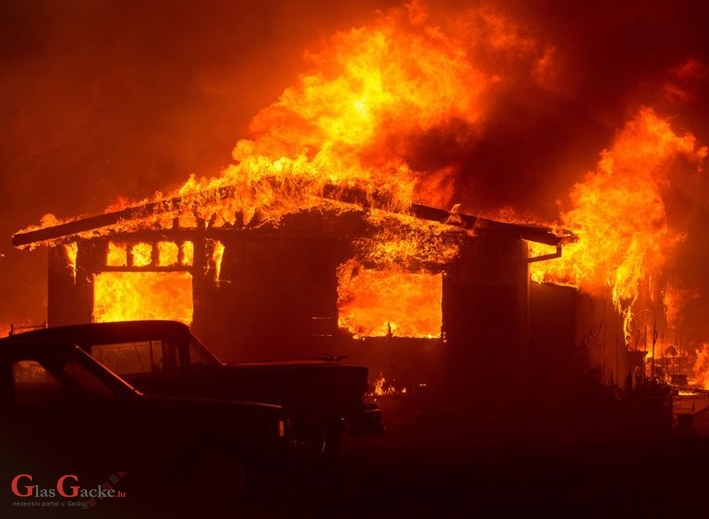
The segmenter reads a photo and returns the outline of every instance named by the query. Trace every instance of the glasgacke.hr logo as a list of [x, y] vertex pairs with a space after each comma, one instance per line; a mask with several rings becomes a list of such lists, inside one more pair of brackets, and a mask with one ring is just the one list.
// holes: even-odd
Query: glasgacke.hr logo
[[[71, 474], [63, 475], [58, 479], [54, 488], [46, 488], [36, 484], [27, 484], [34, 482], [31, 474], [19, 474], [11, 480], [11, 489], [14, 495], [20, 498], [39, 498], [39, 500], [15, 501], [13, 506], [81, 506], [85, 508], [91, 508], [104, 498], [122, 498], [126, 497], [127, 492], [116, 489], [115, 485], [125, 476], [126, 472], [117, 472], [109, 476], [105, 482], [92, 488], [82, 488], [79, 484], [78, 476]], [[78, 498], [82, 501], [71, 502], [61, 501], [45, 501], [45, 499], [59, 498]]]

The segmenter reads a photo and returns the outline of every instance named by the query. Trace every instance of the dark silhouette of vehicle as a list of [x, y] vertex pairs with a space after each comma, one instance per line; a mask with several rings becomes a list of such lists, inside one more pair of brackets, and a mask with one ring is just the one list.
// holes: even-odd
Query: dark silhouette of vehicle
[[131, 503], [157, 501], [161, 495], [215, 499], [248, 495], [252, 486], [283, 473], [293, 462], [294, 442], [290, 439], [287, 412], [277, 405], [222, 400], [151, 396], [142, 394], [75, 345], [62, 342], [17, 340], [0, 346], [0, 470], [3, 482], [15, 484], [13, 500], [60, 498], [58, 480], [64, 476], [65, 491], [71, 488], [96, 489], [107, 484], [124, 495]]
[[301, 460], [307, 462], [331, 460], [337, 452], [342, 432], [355, 436], [379, 434], [384, 431], [381, 412], [376, 405], [362, 401], [368, 389], [368, 371], [366, 367], [341, 364], [339, 358], [326, 356], [321, 359], [271, 362], [227, 364], [221, 360], [192, 333], [188, 326], [180, 322], [156, 320], [82, 324], [47, 328], [18, 334], [2, 339], [0, 343], [28, 338], [72, 341], [141, 391], [151, 394], [232, 399], [271, 403], [284, 406], [292, 420], [292, 434], [299, 444], [297, 451]]

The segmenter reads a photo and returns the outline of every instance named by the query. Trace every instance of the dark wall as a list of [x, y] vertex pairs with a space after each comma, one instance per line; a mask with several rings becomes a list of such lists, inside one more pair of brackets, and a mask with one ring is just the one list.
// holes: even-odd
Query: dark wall
[[557, 386], [580, 377], [587, 377], [591, 375], [588, 357], [588, 345], [578, 341], [576, 327], [579, 294], [576, 288], [544, 284], [530, 283], [530, 348], [528, 358], [528, 367], [531, 378], [545, 384]]
[[225, 248], [219, 284], [203, 292], [206, 296], [195, 306], [194, 330], [229, 361], [320, 356], [329, 351], [328, 341], [337, 333], [337, 289], [336, 268], [350, 253], [348, 244], [335, 239], [290, 237], [286, 235], [256, 233], [237, 233], [224, 242]]
[[48, 326], [56, 326], [91, 322], [93, 307], [93, 287], [92, 282], [95, 269], [94, 263], [95, 247], [89, 242], [85, 242], [78, 251], [75, 269], [70, 260], [64, 245], [51, 248], [48, 255], [48, 303], [47, 320]]
[[515, 374], [522, 356], [527, 346], [527, 278], [526, 247], [520, 240], [501, 237], [481, 236], [464, 242], [459, 260], [451, 267], [444, 278], [443, 293], [443, 330], [446, 343], [448, 379], [452, 393], [463, 395], [475, 392], [486, 385], [503, 383]]
[[[347, 355], [352, 363], [362, 363], [371, 367], [373, 376], [395, 377], [410, 384], [444, 381], [455, 391], [468, 392], [474, 387], [503, 382], [516, 374], [521, 360], [529, 349], [527, 332], [528, 306], [526, 246], [517, 238], [484, 235], [464, 239], [458, 260], [443, 273], [442, 338], [417, 340], [394, 338], [355, 340], [337, 328], [337, 267], [355, 255], [353, 241], [367, 231], [361, 216], [328, 218], [312, 212], [284, 221], [277, 227], [222, 232], [202, 241], [195, 234], [195, 258], [192, 270], [194, 291], [194, 332], [227, 361], [320, 357], [324, 354]], [[76, 281], [71, 275], [61, 246], [53, 249], [50, 264], [50, 325], [90, 321], [93, 303], [91, 278], [105, 267], [105, 240], [81, 242]], [[211, 247], [218, 239], [225, 247], [218, 283], [210, 264]]]

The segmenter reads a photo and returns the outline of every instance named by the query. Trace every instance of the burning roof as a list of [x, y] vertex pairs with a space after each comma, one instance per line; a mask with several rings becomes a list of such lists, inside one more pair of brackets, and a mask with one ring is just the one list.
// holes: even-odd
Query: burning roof
[[[51, 246], [72, 241], [141, 230], [200, 229], [245, 229], [277, 224], [277, 219], [258, 219], [256, 211], [246, 220], [243, 210], [234, 210], [237, 187], [231, 186], [212, 190], [198, 191], [188, 195], [150, 202], [87, 218], [70, 220], [47, 226], [27, 229], [14, 235], [11, 242], [18, 248], [32, 248], [38, 246]], [[325, 212], [373, 211], [372, 221], [386, 218], [401, 219], [424, 226], [426, 222], [472, 234], [479, 232], [490, 232], [548, 245], [556, 246], [573, 238], [570, 233], [540, 226], [506, 223], [455, 212], [451, 212], [413, 203], [406, 213], [395, 213], [374, 208], [367, 208], [355, 203], [341, 201], [341, 199], [354, 200], [359, 193], [351, 189], [345, 196], [339, 192], [340, 200], [336, 199], [331, 189], [328, 196], [310, 201], [309, 206]], [[299, 207], [297, 211], [307, 210], [308, 205]], [[225, 219], [225, 211], [231, 215], [230, 219]]]

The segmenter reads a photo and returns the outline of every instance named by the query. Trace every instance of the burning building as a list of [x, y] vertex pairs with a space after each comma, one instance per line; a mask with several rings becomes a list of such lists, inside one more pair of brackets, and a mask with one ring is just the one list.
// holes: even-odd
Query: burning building
[[[231, 187], [138, 205], [114, 212], [15, 234], [13, 241], [18, 247], [49, 246], [48, 325], [131, 319], [176, 319], [190, 324], [227, 360], [241, 360], [345, 354], [379, 372], [410, 384], [460, 384], [472, 380], [483, 383], [502, 380], [530, 356], [530, 298], [528, 264], [559, 257], [570, 236], [537, 226], [503, 223], [413, 204], [407, 214], [363, 207], [355, 192], [329, 194], [311, 207], [282, 215], [276, 220], [263, 219], [258, 210], [246, 221], [240, 211], [230, 221], [218, 216], [236, 192]], [[550, 246], [553, 253], [529, 257], [528, 242]]]
[[[665, 274], [685, 231], [673, 190], [688, 169], [696, 171], [707, 153], [690, 133], [678, 132], [668, 119], [649, 107], [638, 108], [602, 155], [597, 167], [571, 188], [570, 203], [555, 225], [574, 234], [506, 218], [479, 218], [434, 208], [451, 208], [475, 190], [475, 170], [467, 156], [492, 118], [507, 115], [516, 135], [519, 114], [499, 109], [520, 93], [516, 84], [552, 103], [565, 90], [558, 46], [538, 38], [495, 10], [481, 9], [432, 23], [420, 3], [414, 2], [405, 8], [384, 13], [371, 25], [337, 33], [317, 52], [308, 54], [314, 69], [253, 118], [248, 137], [236, 142], [232, 163], [215, 178], [191, 178], [179, 188], [141, 203], [118, 203], [99, 216], [61, 221], [51, 219], [15, 235], [13, 244], [22, 248], [49, 246], [48, 324], [139, 318], [172, 318], [187, 322], [228, 360], [346, 354], [407, 386], [444, 380], [452, 387], [502, 381], [511, 374], [544, 380], [596, 373], [603, 383], [616, 384], [646, 368], [645, 359], [661, 356], [676, 325], [678, 287]], [[504, 177], [529, 186], [523, 171], [511, 170]], [[510, 156], [507, 141], [499, 146]]]

